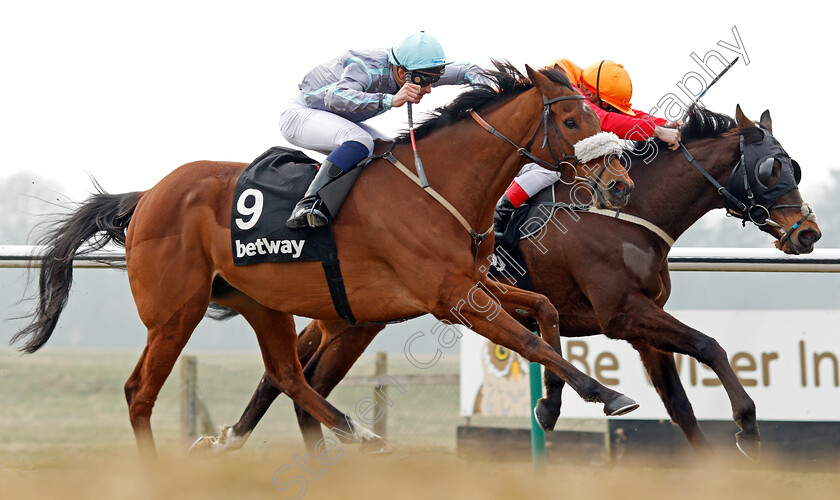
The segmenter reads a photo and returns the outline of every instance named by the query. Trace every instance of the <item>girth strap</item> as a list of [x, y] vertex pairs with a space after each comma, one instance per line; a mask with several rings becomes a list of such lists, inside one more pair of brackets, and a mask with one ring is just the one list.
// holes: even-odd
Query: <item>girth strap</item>
[[674, 245], [675, 240], [663, 230], [654, 224], [640, 217], [629, 214], [623, 213], [619, 210], [599, 209], [590, 205], [576, 205], [560, 202], [538, 202], [534, 203], [529, 203], [528, 206], [542, 205], [550, 207], [553, 209], [569, 209], [575, 212], [591, 213], [609, 217], [638, 225], [643, 227], [660, 237], [670, 248]]
[[339, 262], [336, 255], [330, 255], [329, 258], [322, 259], [322, 264], [325, 274], [330, 294], [337, 313], [342, 318], [350, 325], [356, 325], [357, 323], [350, 307], [341, 271]]
[[675, 240], [668, 235], [665, 231], [652, 223], [642, 218], [615, 210], [606, 210], [590, 207], [587, 212], [602, 215], [632, 223], [644, 227], [658, 236], [670, 247], [674, 246]]

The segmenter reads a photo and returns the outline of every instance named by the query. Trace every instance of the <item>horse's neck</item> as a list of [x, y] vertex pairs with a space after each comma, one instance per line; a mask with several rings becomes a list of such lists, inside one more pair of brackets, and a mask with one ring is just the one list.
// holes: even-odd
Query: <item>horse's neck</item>
[[[417, 148], [422, 160], [430, 185], [456, 207], [477, 231], [483, 231], [490, 223], [495, 205], [520, 169], [523, 161], [514, 147], [484, 130], [475, 120], [466, 118], [452, 125], [433, 132], [417, 142]], [[490, 110], [481, 112], [481, 117], [517, 144], [524, 145], [537, 123], [541, 110], [538, 91], [531, 89]], [[404, 144], [403, 155], [412, 154]]]
[[[630, 173], [636, 184], [636, 188], [625, 211], [643, 218], [658, 226], [675, 239], [681, 235], [704, 215], [714, 209], [722, 207], [722, 199], [713, 184], [708, 180], [689, 162], [681, 151], [662, 150], [654, 161], [645, 166], [640, 159], [638, 164], [631, 166]], [[729, 135], [696, 141], [686, 147], [701, 166], [707, 171], [721, 184], [725, 185], [732, 165], [738, 153], [738, 139]]]

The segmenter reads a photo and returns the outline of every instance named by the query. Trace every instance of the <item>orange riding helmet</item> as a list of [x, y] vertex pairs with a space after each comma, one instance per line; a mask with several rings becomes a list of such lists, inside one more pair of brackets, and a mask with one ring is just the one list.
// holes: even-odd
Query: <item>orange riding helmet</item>
[[558, 66], [564, 71], [569, 79], [573, 85], [578, 86], [580, 85], [581, 68], [568, 59], [563, 58], [555, 61], [551, 64], [551, 67]]
[[589, 66], [582, 70], [581, 77], [581, 83], [602, 100], [621, 112], [630, 116], [636, 116], [631, 108], [632, 84], [628, 73], [622, 65], [608, 60], [604, 60]]

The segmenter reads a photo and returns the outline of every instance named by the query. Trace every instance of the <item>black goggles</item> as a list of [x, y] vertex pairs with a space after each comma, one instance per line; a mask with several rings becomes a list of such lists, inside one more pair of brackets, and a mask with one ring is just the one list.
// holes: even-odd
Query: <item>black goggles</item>
[[410, 82], [419, 86], [422, 87], [433, 84], [439, 81], [445, 70], [445, 66], [441, 66], [437, 67], [429, 68], [426, 69], [407, 72], [407, 77]]

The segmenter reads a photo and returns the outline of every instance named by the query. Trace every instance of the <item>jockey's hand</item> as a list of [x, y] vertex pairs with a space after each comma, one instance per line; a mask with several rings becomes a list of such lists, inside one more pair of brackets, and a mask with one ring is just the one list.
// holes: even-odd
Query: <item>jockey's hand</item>
[[654, 130], [654, 136], [669, 144], [669, 149], [674, 150], [678, 149], [679, 145], [680, 137], [680, 133], [679, 129], [673, 128], [668, 128], [656, 126]]
[[681, 120], [677, 120], [675, 121], [669, 121], [663, 126], [666, 128], [676, 128], [680, 127], [684, 125], [684, 122]]
[[406, 82], [394, 96], [392, 99], [391, 104], [392, 108], [401, 106], [407, 102], [409, 102], [417, 104], [427, 92], [418, 85], [412, 83]]

